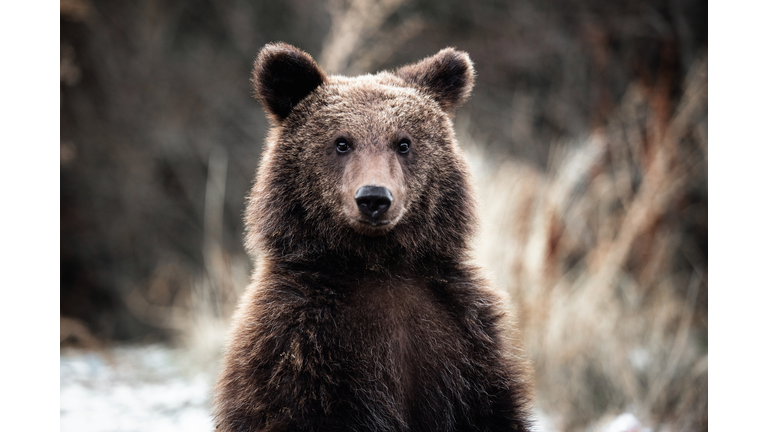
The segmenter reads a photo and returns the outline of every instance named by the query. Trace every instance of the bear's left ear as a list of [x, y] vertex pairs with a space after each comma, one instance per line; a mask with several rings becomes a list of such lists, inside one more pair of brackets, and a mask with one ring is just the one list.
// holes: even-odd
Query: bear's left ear
[[263, 46], [254, 65], [252, 80], [256, 98], [260, 100], [275, 122], [279, 123], [287, 117], [296, 105], [318, 87], [326, 81], [326, 76], [309, 54], [291, 45], [280, 42]]
[[469, 97], [474, 84], [474, 70], [472, 62], [467, 53], [450, 48], [446, 48], [434, 55], [414, 64], [403, 66], [394, 73], [411, 85], [424, 91], [436, 100], [444, 111], [450, 114]]

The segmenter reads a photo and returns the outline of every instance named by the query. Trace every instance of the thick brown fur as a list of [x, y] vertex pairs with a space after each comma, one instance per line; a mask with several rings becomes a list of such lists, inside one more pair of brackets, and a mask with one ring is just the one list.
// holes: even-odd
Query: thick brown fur
[[[467, 54], [448, 48], [432, 57], [395, 71], [357, 77], [326, 76], [308, 54], [286, 44], [271, 44], [262, 49], [253, 72], [255, 91], [274, 123], [246, 212], [247, 248], [258, 260], [253, 281], [239, 304], [214, 396], [215, 419], [218, 431], [529, 431], [530, 378], [505, 301], [469, 262], [469, 241], [476, 227], [475, 202], [466, 161], [454, 139], [451, 114], [470, 94], [475, 72]], [[388, 187], [395, 199], [379, 225], [362, 216], [354, 200], [355, 190], [365, 185]], [[403, 140], [411, 145], [407, 154], [397, 151]], [[337, 151], [339, 141], [348, 144], [349, 151]]]

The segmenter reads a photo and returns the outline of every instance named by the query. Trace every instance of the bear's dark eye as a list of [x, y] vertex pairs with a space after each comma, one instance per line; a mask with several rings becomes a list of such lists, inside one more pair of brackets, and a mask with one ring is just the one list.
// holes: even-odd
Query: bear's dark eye
[[399, 153], [405, 154], [406, 152], [407, 154], [410, 149], [410, 142], [407, 140], [402, 140], [398, 145], [397, 149]]
[[343, 140], [337, 140], [336, 145], [337, 152], [341, 153], [345, 153], [349, 151], [351, 148], [347, 142]]

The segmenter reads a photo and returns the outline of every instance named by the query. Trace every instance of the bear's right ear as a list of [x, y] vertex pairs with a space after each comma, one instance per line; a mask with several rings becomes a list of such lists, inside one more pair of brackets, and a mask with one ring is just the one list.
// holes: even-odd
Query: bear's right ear
[[295, 106], [315, 89], [326, 81], [326, 76], [314, 61], [310, 55], [293, 46], [281, 42], [272, 44], [268, 44], [262, 48], [254, 65], [252, 80], [256, 98], [261, 101], [265, 108], [274, 120], [279, 123], [287, 117]]

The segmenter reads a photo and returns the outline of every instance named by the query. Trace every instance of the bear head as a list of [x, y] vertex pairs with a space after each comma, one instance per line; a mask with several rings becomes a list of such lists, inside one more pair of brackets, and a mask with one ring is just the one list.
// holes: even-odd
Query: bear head
[[456, 108], [469, 97], [474, 81], [473, 65], [466, 53], [449, 48], [421, 61], [389, 72], [353, 77], [327, 76], [308, 54], [290, 45], [278, 43], [265, 46], [256, 60], [252, 78], [256, 98], [262, 102], [272, 124], [256, 182], [250, 195], [246, 216], [247, 235], [246, 244], [250, 252], [268, 253], [292, 261], [316, 261], [328, 256], [349, 260], [360, 258], [366, 262], [463, 256], [475, 225], [475, 200], [470, 186], [468, 165], [454, 138], [452, 116]]

